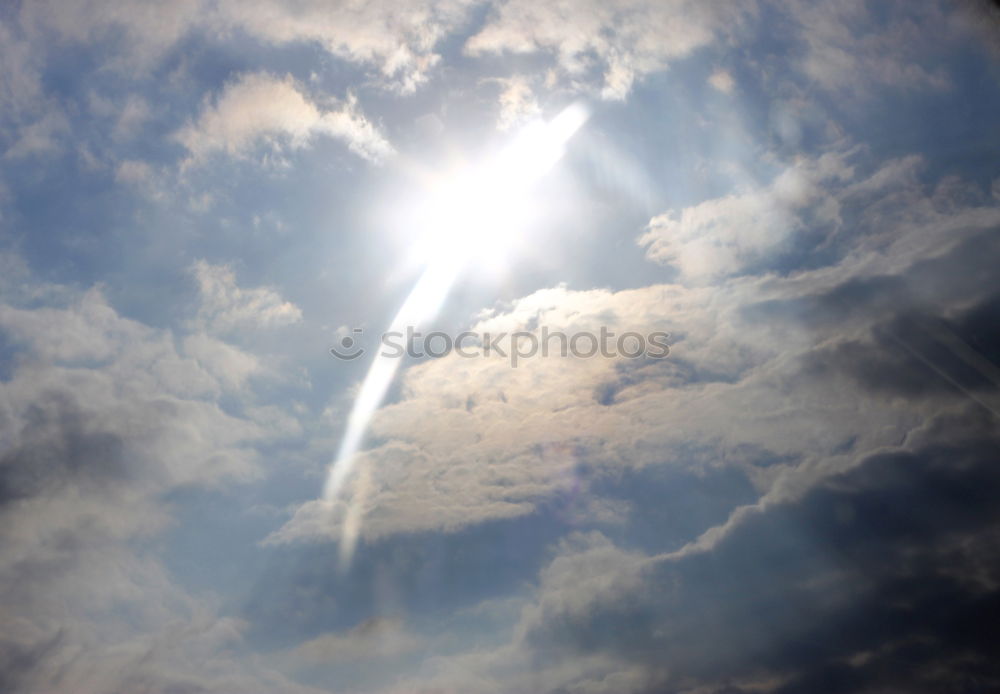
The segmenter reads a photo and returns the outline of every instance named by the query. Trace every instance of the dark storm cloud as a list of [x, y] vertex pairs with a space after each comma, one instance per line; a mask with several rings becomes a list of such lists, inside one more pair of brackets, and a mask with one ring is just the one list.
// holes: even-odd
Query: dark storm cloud
[[998, 345], [996, 325], [1000, 324], [1000, 297], [994, 296], [979, 304], [962, 315], [950, 320], [937, 316], [913, 313], [900, 316], [873, 328], [867, 340], [849, 340], [830, 347], [814, 351], [806, 357], [807, 369], [819, 377], [828, 370], [848, 376], [864, 389], [881, 393], [889, 397], [928, 398], [950, 395], [962, 399], [981, 391], [995, 391], [1000, 385], [996, 379], [997, 369], [994, 365]]
[[528, 645], [544, 657], [558, 657], [559, 651], [613, 652], [622, 658], [672, 673], [655, 692], [680, 691], [695, 683], [748, 681], [765, 676], [785, 682], [781, 691], [881, 691], [884, 686], [913, 691], [987, 691], [1000, 684], [1000, 602], [997, 539], [1000, 534], [1000, 468], [997, 464], [1000, 441], [991, 415], [967, 410], [928, 421], [922, 443], [912, 451], [871, 455], [853, 469], [830, 478], [797, 501], [776, 504], [748, 517], [709, 551], [658, 562], [644, 574], [642, 589], [581, 614], [546, 613], [529, 634]]
[[982, 231], [971, 234], [955, 247], [935, 256], [917, 260], [902, 274], [885, 273], [847, 279], [821, 291], [806, 291], [797, 296], [760, 302], [750, 302], [741, 308], [741, 312], [749, 321], [766, 322], [781, 321], [802, 325], [820, 332], [828, 332], [847, 325], [904, 320], [901, 316], [908, 313], [916, 315], [938, 314], [972, 297], [980, 301], [992, 292], [996, 258], [1000, 256], [1000, 239], [994, 227], [988, 227]]
[[[1000, 349], [1000, 299], [988, 277], [999, 253], [996, 232], [988, 229], [938, 257], [918, 261], [904, 273], [847, 280], [800, 299], [753, 304], [744, 311], [755, 320], [804, 322], [822, 341], [789, 365], [787, 382], [835, 389], [845, 382], [857, 391], [858, 404], [877, 399], [910, 413], [916, 423], [894, 447], [865, 453], [842, 472], [816, 476], [803, 493], [752, 507], [705, 547], [693, 546], [643, 565], [641, 589], [594, 593], [586, 610], [544, 595], [525, 632], [524, 647], [544, 662], [603, 653], [639, 666], [649, 679], [648, 694], [687, 691], [743, 692], [761, 687], [790, 694], [813, 692], [987, 692], [1000, 686], [1000, 443], [997, 415], [991, 406], [1000, 387], [996, 362]], [[638, 505], [646, 528], [667, 526], [664, 514], [684, 508], [684, 502], [646, 483], [660, 507]], [[717, 502], [729, 495], [729, 509], [740, 502], [706, 479], [679, 487], [682, 495], [704, 490]], [[756, 466], [786, 462], [760, 451], [740, 462]], [[682, 453], [682, 459], [720, 454], [712, 449]], [[644, 495], [633, 490], [628, 495], [636, 504]], [[837, 423], [817, 421], [816, 427], [837, 427]]]

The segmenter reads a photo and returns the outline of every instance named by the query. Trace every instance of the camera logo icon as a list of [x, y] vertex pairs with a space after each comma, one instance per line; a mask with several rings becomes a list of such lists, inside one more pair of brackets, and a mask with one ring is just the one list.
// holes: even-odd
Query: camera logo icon
[[331, 347], [329, 351], [338, 359], [348, 361], [353, 360], [363, 355], [366, 350], [362, 347], [358, 345], [359, 339], [363, 333], [363, 329], [359, 328], [354, 328], [351, 335], [344, 336], [339, 342], [339, 346]]

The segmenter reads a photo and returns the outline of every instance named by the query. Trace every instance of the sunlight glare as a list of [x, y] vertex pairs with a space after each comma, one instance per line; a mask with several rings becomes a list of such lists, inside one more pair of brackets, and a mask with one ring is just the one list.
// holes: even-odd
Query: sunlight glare
[[[427, 260], [425, 270], [390, 324], [389, 331], [405, 331], [407, 326], [419, 326], [432, 318], [440, 308], [460, 272], [472, 263], [488, 263], [505, 254], [517, 240], [519, 231], [532, 214], [527, 198], [531, 187], [559, 161], [569, 140], [586, 121], [588, 114], [583, 106], [573, 104], [548, 123], [536, 123], [524, 129], [509, 146], [492, 159], [439, 182], [412, 216], [418, 238], [431, 239], [425, 250]], [[322, 496], [332, 509], [353, 469], [356, 457], [371, 419], [383, 400], [399, 367], [400, 360], [376, 355], [354, 401], [336, 459], [330, 467]], [[348, 505], [341, 532], [340, 556], [342, 569], [349, 565], [360, 531], [362, 499], [354, 498]]]

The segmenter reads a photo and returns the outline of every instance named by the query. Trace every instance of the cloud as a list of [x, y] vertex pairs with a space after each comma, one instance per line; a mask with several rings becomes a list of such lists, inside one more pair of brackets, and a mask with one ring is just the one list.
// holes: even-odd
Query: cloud
[[294, 304], [284, 300], [275, 290], [265, 287], [245, 289], [238, 286], [234, 272], [229, 266], [209, 264], [202, 259], [193, 264], [191, 270], [198, 284], [200, 295], [200, 305], [195, 325], [214, 333], [229, 333], [240, 329], [276, 327], [296, 323], [302, 320], [301, 310]]
[[119, 182], [137, 186], [144, 186], [151, 182], [154, 175], [152, 168], [148, 163], [137, 160], [126, 160], [119, 163], [115, 172], [115, 179]]
[[512, 0], [496, 8], [484, 27], [466, 42], [466, 51], [474, 55], [489, 53], [548, 53], [553, 55], [562, 74], [572, 83], [593, 87], [603, 98], [620, 100], [625, 98], [636, 81], [647, 75], [664, 69], [672, 62], [688, 56], [695, 50], [709, 44], [753, 12], [753, 4], [719, 3], [706, 4], [679, 0], [668, 2], [650, 2], [635, 0], [537, 3], [526, 0]]
[[203, 0], [183, 0], [165, 5], [145, 3], [124, 3], [113, 0], [78, 0], [68, 3], [51, 0], [22, 3], [18, 18], [19, 24], [31, 38], [43, 40], [46, 34], [55, 35], [65, 41], [79, 43], [107, 42], [113, 50], [111, 64], [118, 69], [129, 72], [146, 72], [184, 36], [195, 27], [204, 10]]
[[[950, 86], [946, 72], [920, 47], [963, 41], [971, 29], [955, 21], [942, 3], [926, 3], [919, 6], [895, 2], [888, 13], [875, 13], [861, 0], [839, 3], [835, 5], [796, 0], [753, 3], [693, 3], [680, 0], [653, 3], [646, 0], [616, 0], [612, 2], [553, 2], [542, 4], [513, 0], [496, 6], [485, 23], [465, 44], [465, 51], [476, 56], [487, 54], [539, 54], [550, 56], [556, 65], [549, 78], [551, 87], [555, 82], [611, 100], [625, 100], [636, 83], [703, 49], [729, 42], [750, 45], [756, 36], [783, 37], [796, 52], [785, 78], [798, 73], [808, 84], [844, 96], [872, 96], [879, 87], [940, 90]], [[733, 87], [732, 74], [721, 70], [712, 75], [711, 86], [728, 93]]]
[[[148, 470], [167, 483], [179, 484], [201, 480], [209, 483], [228, 476], [244, 477], [254, 473], [253, 454], [240, 446], [240, 441], [254, 438], [254, 426], [228, 416], [203, 397], [216, 391], [219, 383], [195, 361], [175, 351], [172, 335], [119, 316], [96, 289], [90, 291], [69, 307], [24, 309], [0, 305], [0, 325], [8, 339], [30, 351], [31, 358], [18, 366], [13, 379], [2, 384], [8, 396], [4, 422], [11, 428], [8, 445], [17, 449], [20, 431], [26, 435], [50, 418], [56, 428], [67, 425], [74, 419], [94, 418], [93, 425], [135, 442], [138, 461], [154, 456]], [[202, 448], [202, 441], [215, 441], [209, 448]], [[80, 415], [58, 414], [64, 410]]]
[[136, 95], [132, 95], [125, 100], [117, 119], [113, 131], [113, 136], [120, 140], [127, 140], [134, 137], [141, 128], [151, 118], [151, 110], [146, 100]]
[[996, 537], [1000, 534], [1000, 517], [992, 501], [1000, 481], [992, 461], [997, 440], [993, 416], [961, 404], [922, 423], [903, 444], [861, 456], [851, 468], [817, 481], [802, 494], [743, 515], [712, 547], [698, 552], [647, 553], [624, 547], [598, 532], [575, 532], [559, 542], [538, 573], [531, 593], [507, 607], [513, 623], [500, 641], [485, 648], [467, 648], [428, 661], [426, 666], [387, 691], [546, 692], [569, 691], [646, 694], [665, 691], [874, 692], [901, 686], [916, 692], [942, 691], [972, 679], [988, 687], [1000, 681], [994, 621], [982, 618], [998, 609]]
[[28, 42], [16, 36], [6, 24], [0, 27], [0, 54], [3, 58], [5, 79], [0, 89], [0, 101], [4, 106], [4, 113], [34, 111], [43, 101], [43, 93], [38, 56], [32, 53]]
[[309, 0], [291, 5], [273, 0], [256, 0], [252, 2], [226, 0], [218, 5], [217, 20], [223, 26], [234, 26], [270, 43], [316, 42], [332, 54], [358, 64], [371, 64], [379, 71], [378, 83], [405, 93], [411, 92], [428, 79], [428, 73], [441, 57], [434, 50], [439, 41], [462, 25], [470, 8], [478, 4], [477, 0], [420, 0], [402, 5], [391, 0], [379, 0], [351, 5]]
[[[850, 235], [831, 223], [821, 241], [840, 250], [837, 262], [783, 276], [763, 274], [709, 286], [661, 285], [625, 291], [549, 289], [528, 296], [472, 325], [474, 332], [561, 331], [670, 332], [671, 353], [665, 360], [535, 357], [512, 369], [505, 358], [463, 359], [453, 354], [405, 370], [399, 400], [382, 408], [372, 422], [373, 447], [360, 454], [358, 469], [366, 470], [353, 498], [361, 512], [361, 535], [371, 541], [395, 534], [436, 530], [456, 532], [472, 524], [530, 515], [569, 489], [594, 491], [590, 485], [606, 471], [661, 466], [696, 467], [713, 458], [747, 460], [746, 451], [760, 451], [763, 458], [781, 462], [762, 468], [748, 461], [763, 498], [786, 499], [866, 453], [894, 443], [932, 410], [929, 402], [907, 404], [874, 396], [859, 385], [817, 378], [817, 346], [826, 340], [870, 342], [870, 332], [908, 311], [940, 312], [984, 297], [985, 288], [973, 281], [949, 284], [946, 278], [978, 256], [983, 264], [993, 251], [973, 251], [1000, 222], [1000, 210], [973, 184], [910, 185], [912, 166], [893, 160], [860, 177], [837, 155], [825, 160], [806, 160], [776, 180], [766, 192], [770, 200], [787, 201], [800, 214], [831, 219], [843, 214], [864, 222]], [[348, 508], [346, 502], [306, 502], [268, 542], [335, 539]], [[818, 181], [839, 180], [834, 193], [823, 193]], [[709, 547], [719, 535], [708, 533], [697, 547]], [[604, 514], [596, 503], [593, 518]]]
[[728, 94], [732, 92], [735, 86], [735, 82], [731, 74], [725, 70], [720, 69], [713, 72], [709, 78], [709, 84], [714, 88], [721, 92]]
[[255, 357], [221, 341], [203, 334], [187, 336], [183, 344], [185, 354], [195, 359], [210, 373], [228, 388], [235, 389], [243, 386], [249, 376], [259, 371], [261, 366]]
[[211, 153], [219, 152], [238, 157], [246, 156], [256, 146], [264, 142], [278, 148], [287, 143], [294, 148], [305, 146], [314, 136], [324, 135], [345, 141], [353, 153], [371, 161], [379, 161], [392, 153], [392, 147], [371, 123], [359, 113], [353, 96], [335, 109], [324, 111], [306, 97], [290, 77], [280, 78], [267, 74], [254, 73], [243, 75], [227, 85], [212, 103], [207, 103], [198, 119], [180, 130], [175, 137], [190, 153], [189, 163], [203, 162]]
[[[623, 694], [997, 689], [997, 549], [996, 413], [1000, 411], [1000, 300], [993, 280], [1000, 251], [1000, 179], [967, 149], [992, 104], [972, 32], [940, 3], [798, 2], [428, 0], [371, 2], [191, 0], [168, 4], [35, 0], [0, 9], [0, 152], [10, 169], [0, 183], [3, 247], [21, 247], [48, 283], [0, 248], [0, 691], [39, 692], [317, 692], [284, 676], [352, 691]], [[544, 203], [561, 210], [582, 202], [559, 243], [538, 238], [532, 254], [494, 289], [515, 298], [470, 320], [475, 331], [669, 331], [672, 353], [665, 359], [489, 359], [446, 358], [408, 365], [375, 421], [346, 500], [315, 502], [358, 367], [321, 361], [332, 328], [310, 324], [309, 297], [328, 296], [324, 271], [370, 289], [365, 305], [387, 306], [397, 288], [372, 283], [394, 254], [350, 261], [375, 236], [361, 232], [375, 188], [390, 208], [408, 170], [358, 178], [336, 165], [259, 181], [253, 159], [279, 160], [332, 137], [367, 161], [392, 158], [391, 136], [423, 112], [447, 142], [472, 142], [488, 96], [503, 129], [577, 93], [621, 102], [596, 111], [589, 151], [572, 157]], [[336, 548], [277, 544], [334, 541], [353, 512], [364, 539], [352, 573], [336, 573]], [[280, 245], [293, 265], [320, 246], [344, 263], [282, 278], [283, 262], [262, 266]], [[286, 233], [275, 238], [208, 231], [276, 224]], [[333, 326], [366, 309], [340, 296]], [[171, 280], [187, 270], [193, 291], [170, 295]], [[236, 177], [213, 178], [210, 164], [228, 159]], [[724, 188], [740, 160], [754, 173]], [[346, 233], [314, 235], [318, 218]], [[190, 316], [172, 310], [193, 296]]]
[[32, 155], [56, 153], [59, 149], [59, 141], [70, 132], [69, 122], [61, 112], [52, 112], [38, 119], [17, 129], [16, 142], [4, 153], [4, 158], [16, 159]]
[[[220, 398], [245, 399], [245, 377], [256, 369], [253, 358], [218, 340], [201, 335], [181, 336], [120, 316], [97, 288], [80, 295], [65, 288], [27, 295], [24, 305], [10, 305], [19, 295], [11, 292], [0, 306], [0, 331], [14, 360], [0, 387], [0, 537], [5, 550], [0, 558], [0, 612], [6, 627], [0, 645], [4, 688], [19, 691], [123, 692], [128, 691], [311, 691], [252, 663], [238, 662], [230, 649], [241, 641], [245, 624], [219, 615], [211, 602], [181, 590], [155, 553], [140, 549], [174, 522], [166, 496], [183, 488], [212, 488], [256, 479], [262, 471], [255, 446], [269, 439], [271, 428], [220, 406]], [[21, 282], [39, 286], [23, 268]]]
[[790, 17], [800, 28], [799, 38], [805, 45], [802, 67], [803, 73], [824, 88], [841, 94], [856, 95], [869, 93], [871, 89], [881, 86], [905, 90], [946, 88], [949, 84], [945, 71], [928, 60], [927, 46], [940, 45], [942, 34], [952, 39], [963, 32], [946, 18], [946, 13], [940, 3], [911, 4], [907, 3], [892, 3], [892, 11], [881, 17], [876, 16], [866, 3], [856, 0], [834, 4], [788, 2]]
[[422, 0], [401, 5], [385, 0], [354, 5], [332, 4], [318, 0], [307, 0], [290, 5], [272, 0], [206, 2], [202, 0], [184, 0], [165, 6], [107, 0], [84, 0], [67, 4], [48, 0], [23, 4], [17, 20], [32, 40], [43, 40], [47, 35], [78, 44], [105, 43], [108, 64], [117, 70], [139, 75], [149, 72], [185, 39], [195, 34], [215, 39], [238, 32], [273, 45], [311, 43], [350, 63], [374, 67], [376, 82], [386, 88], [409, 94], [428, 80], [430, 71], [441, 58], [435, 50], [441, 40], [464, 25], [471, 9], [482, 0]]
[[[918, 178], [924, 163], [919, 156], [911, 155], [873, 164], [865, 153], [857, 149], [825, 154], [817, 158], [800, 158], [774, 178], [769, 185], [708, 200], [682, 210], [670, 210], [651, 219], [644, 234], [638, 240], [650, 259], [677, 269], [683, 282], [699, 285], [732, 276], [794, 270], [795, 255], [830, 247], [856, 254], [883, 243], [922, 244], [927, 235], [904, 233], [912, 226], [963, 224], [963, 215], [991, 217], [991, 208], [980, 189], [945, 177], [930, 192]], [[960, 212], [951, 208], [963, 198], [977, 201]], [[964, 220], [973, 227], [992, 222]]]
[[541, 110], [533, 93], [531, 81], [526, 76], [515, 76], [508, 78], [495, 80], [501, 85], [502, 89], [500, 96], [500, 113], [498, 119], [498, 128], [502, 130], [508, 130], [529, 120], [540, 116]]
[[407, 632], [402, 622], [398, 619], [381, 617], [373, 617], [343, 633], [327, 633], [301, 643], [284, 655], [295, 666], [315, 666], [336, 663], [356, 664], [367, 660], [396, 657], [419, 649], [423, 644], [416, 635]]
[[678, 212], [672, 210], [651, 219], [646, 232], [639, 238], [639, 244], [647, 248], [647, 257], [663, 264], [675, 266], [687, 281], [705, 282], [740, 273], [766, 257], [773, 259], [781, 244], [794, 234], [806, 228], [805, 211], [815, 208], [819, 223], [837, 224], [838, 204], [829, 191], [829, 186], [851, 178], [854, 173], [843, 155], [828, 154], [818, 159], [798, 161], [775, 178], [769, 186], [706, 201]]
[[58, 150], [60, 139], [68, 133], [70, 125], [60, 105], [45, 92], [42, 81], [42, 61], [30, 42], [19, 35], [6, 25], [0, 26], [0, 62], [3, 66], [3, 81], [0, 85], [0, 145], [5, 159], [16, 159], [35, 154], [51, 153]]
[[[985, 500], [1000, 480], [990, 467], [988, 451], [997, 444], [985, 417], [953, 413], [936, 418], [902, 450], [888, 450], [861, 459], [856, 467], [824, 481], [797, 500], [773, 505], [744, 519], [709, 552], [608, 563], [601, 569], [588, 561], [588, 572], [598, 587], [575, 583], [552, 584], [542, 572], [536, 604], [524, 613], [522, 647], [529, 650], [560, 643], [549, 651], [554, 658], [605, 652], [626, 664], [643, 663], [652, 679], [661, 678], [660, 689], [768, 681], [776, 691], [840, 691], [846, 681], [854, 692], [904, 684], [914, 691], [936, 691], [967, 676], [964, 658], [981, 658], [995, 650], [993, 631], [971, 615], [997, 609], [991, 566], [995, 552], [985, 549], [1000, 528], [1000, 518]], [[977, 677], [996, 682], [1000, 672], [981, 661]], [[556, 560], [569, 564], [588, 560], [587, 549]]]

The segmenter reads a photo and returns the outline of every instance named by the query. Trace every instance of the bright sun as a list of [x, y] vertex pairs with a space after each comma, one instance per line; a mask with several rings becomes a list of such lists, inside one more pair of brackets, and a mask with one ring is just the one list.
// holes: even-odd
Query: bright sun
[[427, 195], [419, 202], [412, 218], [420, 249], [419, 254], [428, 266], [444, 262], [459, 265], [495, 264], [504, 259], [520, 239], [520, 233], [537, 214], [530, 197], [532, 186], [554, 166], [562, 156], [567, 142], [586, 120], [587, 112], [581, 105], [572, 105], [550, 121], [531, 124], [519, 133], [509, 145], [494, 156], [478, 164], [433, 180]]
[[[424, 271], [388, 327], [389, 332], [423, 324], [437, 312], [460, 272], [471, 264], [494, 263], [505, 255], [516, 242], [527, 221], [536, 213], [529, 201], [530, 188], [562, 157], [567, 142], [585, 122], [588, 114], [582, 106], [575, 105], [566, 109], [551, 121], [528, 126], [499, 154], [477, 166], [438, 180], [410, 218], [417, 238], [423, 239]], [[398, 369], [399, 361], [378, 355], [371, 364], [353, 405], [336, 458], [330, 468], [323, 493], [324, 500], [331, 503], [337, 500], [350, 473], [372, 416], [380, 405]], [[341, 556], [343, 566], [348, 565], [359, 532], [361, 499], [349, 500], [342, 529]]]

